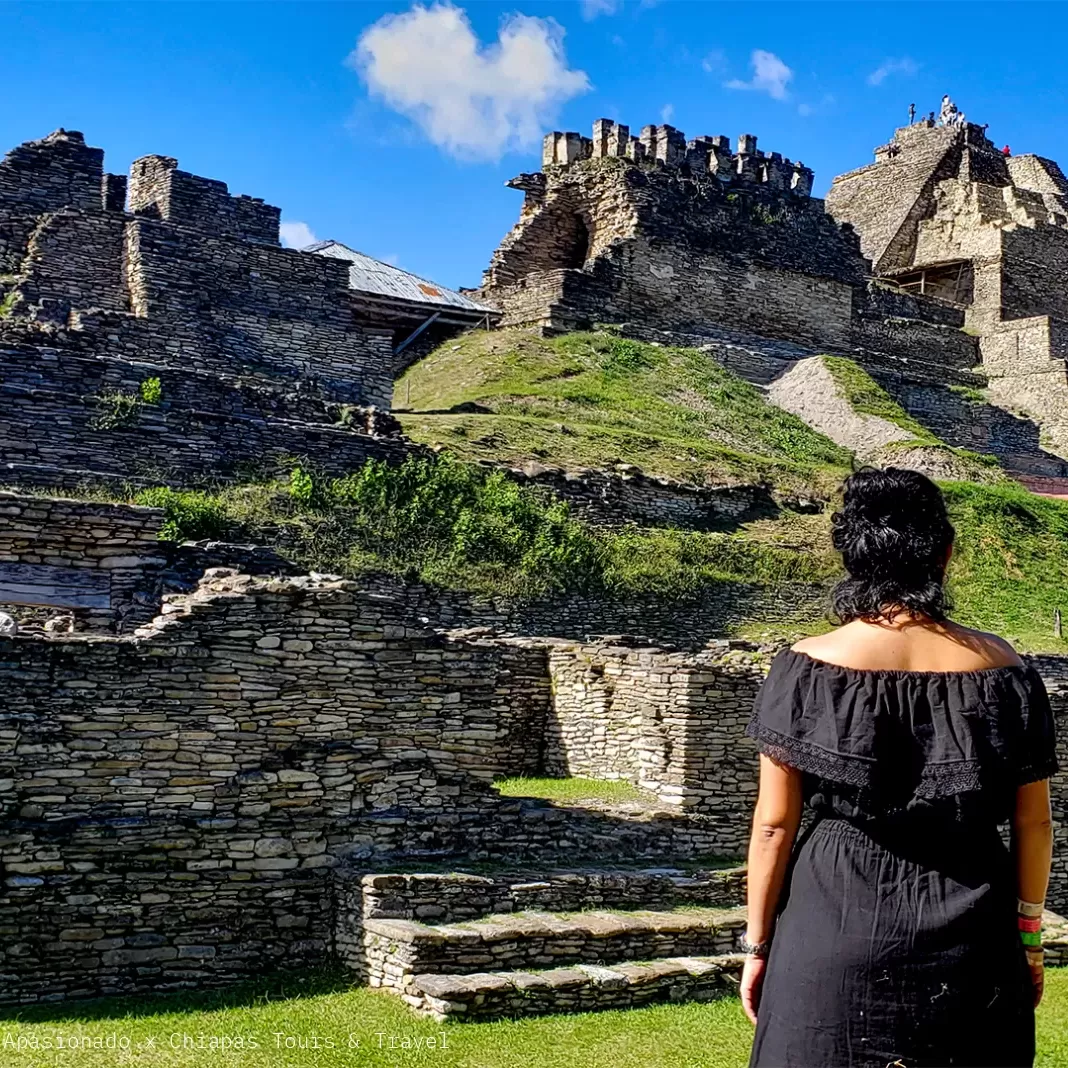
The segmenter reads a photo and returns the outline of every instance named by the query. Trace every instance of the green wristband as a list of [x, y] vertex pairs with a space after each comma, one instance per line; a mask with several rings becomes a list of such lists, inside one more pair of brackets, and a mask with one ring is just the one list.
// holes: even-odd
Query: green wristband
[[1025, 946], [1036, 946], [1041, 947], [1042, 941], [1040, 932], [1028, 932], [1020, 931], [1020, 936], [1021, 940]]

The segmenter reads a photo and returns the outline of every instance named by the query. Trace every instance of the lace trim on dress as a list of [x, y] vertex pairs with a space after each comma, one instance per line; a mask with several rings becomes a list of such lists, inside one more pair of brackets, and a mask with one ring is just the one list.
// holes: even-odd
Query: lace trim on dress
[[747, 724], [746, 735], [755, 739], [761, 752], [779, 762], [827, 780], [857, 787], [871, 786], [873, 765], [866, 760], [847, 757], [824, 749], [811, 743], [776, 731], [766, 726], [755, 717]]
[[[832, 752], [804, 740], [784, 734], [767, 727], [755, 716], [747, 725], [745, 734], [755, 740], [760, 751], [774, 760], [828, 782], [866, 789], [875, 787], [876, 762], [870, 759]], [[925, 801], [983, 789], [1002, 772], [1010, 785], [1021, 786], [1050, 777], [1058, 771], [1057, 759], [1051, 757], [1026, 764], [1015, 769], [995, 769], [977, 760], [967, 760], [924, 765], [912, 795]]]

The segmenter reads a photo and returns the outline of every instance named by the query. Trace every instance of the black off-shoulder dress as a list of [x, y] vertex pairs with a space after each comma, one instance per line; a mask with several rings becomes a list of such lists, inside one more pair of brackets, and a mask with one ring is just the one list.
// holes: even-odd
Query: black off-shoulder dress
[[750, 1068], [918, 1068], [1031, 1066], [1034, 1058], [1034, 1015], [1028, 970], [1016, 926], [1016, 893], [1013, 863], [997, 827], [1010, 816], [1017, 786], [1049, 777], [1057, 770], [1052, 713], [1042, 680], [1033, 668], [1020, 666], [947, 673], [858, 670], [836, 666], [788, 649], [775, 658], [747, 731], [764, 754], [804, 772], [804, 797], [813, 817], [795, 846], [777, 917], [759, 1008]]

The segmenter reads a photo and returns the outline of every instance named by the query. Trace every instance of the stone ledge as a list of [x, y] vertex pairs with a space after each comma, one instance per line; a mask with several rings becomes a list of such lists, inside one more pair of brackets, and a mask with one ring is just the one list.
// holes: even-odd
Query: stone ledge
[[535, 969], [561, 965], [596, 964], [681, 956], [700, 957], [733, 952], [746, 924], [745, 908], [623, 912], [593, 911], [566, 915], [538, 912], [497, 915], [466, 923], [431, 925], [408, 920], [365, 920], [362, 935], [362, 969], [371, 985], [392, 987], [406, 992], [415, 974], [468, 975], [484, 972]]
[[625, 1008], [660, 1001], [710, 1000], [736, 993], [743, 958], [740, 954], [725, 954], [706, 957], [676, 957], [611, 966], [579, 964], [575, 966], [538, 971], [484, 972], [460, 976], [430, 973], [413, 976], [403, 998], [417, 1012], [440, 1020], [453, 1019], [466, 1020]]
[[745, 867], [688, 870], [666, 867], [623, 869], [608, 866], [596, 868], [516, 870], [483, 874], [422, 872], [350, 874], [339, 872], [337, 877], [359, 884], [348, 891], [362, 897], [362, 915], [369, 920], [407, 919], [442, 924], [527, 911], [569, 912], [590, 909], [668, 909], [682, 906], [733, 907], [745, 899]]

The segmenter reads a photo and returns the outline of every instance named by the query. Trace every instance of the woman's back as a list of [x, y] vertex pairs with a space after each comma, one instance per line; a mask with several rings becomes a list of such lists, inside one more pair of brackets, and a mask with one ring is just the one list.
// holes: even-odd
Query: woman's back
[[1006, 666], [1019, 666], [1022, 662], [1012, 646], [998, 636], [966, 628], [951, 622], [895, 625], [882, 621], [854, 620], [828, 633], [796, 643], [793, 648], [815, 659], [858, 670], [924, 672], [968, 672]]
[[[749, 953], [742, 981], [743, 1002], [757, 1023], [751, 1066], [835, 1066], [1030, 1065], [1034, 1056], [1033, 996], [1041, 987], [1041, 968], [1018, 934], [1017, 898], [1021, 898], [1020, 932], [1031, 939], [1049, 871], [1049, 776], [1057, 770], [1052, 714], [1041, 678], [1003, 639], [952, 623], [943, 581], [955, 535], [938, 488], [917, 472], [866, 469], [847, 479], [842, 509], [832, 517], [833, 540], [848, 573], [835, 589], [834, 608], [843, 626], [779, 653], [759, 694], [747, 732], [761, 751], [760, 787], [749, 854]], [[1008, 851], [997, 827], [1011, 819], [1015, 851]], [[810, 810], [806, 828], [792, 850], [805, 806]]]

